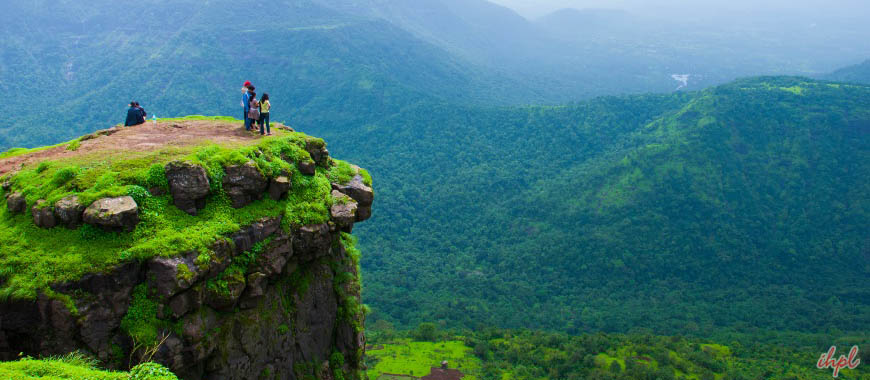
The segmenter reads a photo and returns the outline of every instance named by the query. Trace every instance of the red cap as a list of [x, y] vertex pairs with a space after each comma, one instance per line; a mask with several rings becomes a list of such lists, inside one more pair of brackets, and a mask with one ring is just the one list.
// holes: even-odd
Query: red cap
[[246, 87], [251, 85], [251, 82], [249, 81], [247, 81], [242, 85]]

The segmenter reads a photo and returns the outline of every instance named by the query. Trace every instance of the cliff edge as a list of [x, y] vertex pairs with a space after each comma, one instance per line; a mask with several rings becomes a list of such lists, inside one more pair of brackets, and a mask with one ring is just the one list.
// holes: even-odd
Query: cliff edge
[[354, 248], [353, 225], [370, 217], [374, 195], [369, 174], [363, 169], [330, 157], [324, 142], [279, 125], [274, 136], [262, 137], [243, 130], [240, 122], [225, 118], [188, 117], [128, 128], [111, 128], [53, 147], [10, 151], [0, 155], [0, 235], [0, 359], [11, 360], [23, 355], [42, 357], [79, 351], [96, 358], [109, 369], [127, 369], [149, 360], [165, 365], [182, 379], [301, 379], [311, 375], [323, 379], [358, 379], [364, 347], [363, 308], [360, 301], [359, 252]]

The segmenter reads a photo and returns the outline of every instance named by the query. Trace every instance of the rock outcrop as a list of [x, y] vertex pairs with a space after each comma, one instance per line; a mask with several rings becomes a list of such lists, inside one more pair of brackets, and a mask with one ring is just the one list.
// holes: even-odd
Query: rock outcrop
[[85, 208], [79, 201], [78, 197], [73, 195], [64, 198], [55, 203], [54, 209], [54, 213], [58, 223], [59, 224], [71, 229], [77, 228], [82, 222], [82, 218]]
[[336, 190], [333, 190], [332, 195], [334, 202], [330, 209], [331, 218], [341, 228], [348, 231], [356, 220], [358, 208], [357, 202], [346, 195]]
[[312, 140], [306, 142], [305, 150], [308, 152], [311, 158], [318, 166], [325, 167], [329, 167], [329, 152], [322, 141]]
[[115, 230], [132, 231], [139, 222], [138, 207], [133, 198], [129, 196], [123, 196], [125, 197], [105, 198], [98, 200], [85, 209], [83, 216], [83, 222], [110, 230]]
[[54, 212], [46, 200], [40, 200], [32, 207], [31, 211], [34, 222], [35, 225], [41, 228], [49, 229], [55, 227], [57, 224]]
[[353, 177], [349, 183], [343, 184], [333, 183], [332, 188], [348, 196], [358, 203], [358, 208], [355, 220], [358, 221], [363, 221], [369, 219], [371, 216], [371, 209], [374, 199], [374, 194], [373, 189], [365, 184], [362, 176], [358, 174]]
[[315, 174], [316, 172], [316, 166], [315, 162], [311, 161], [300, 161], [297, 163], [297, 167], [302, 174], [310, 176]]
[[203, 208], [205, 204], [205, 198], [210, 194], [210, 184], [206, 170], [203, 167], [186, 162], [173, 161], [166, 165], [165, 170], [167, 179], [174, 204], [183, 211], [191, 215], [197, 215], [199, 209]]
[[[8, 264], [0, 281], [3, 292], [24, 296], [0, 300], [0, 361], [26, 356], [43, 357], [80, 351], [99, 360], [102, 366], [125, 371], [142, 360], [153, 360], [173, 370], [181, 379], [360, 379], [365, 344], [357, 256], [349, 254], [347, 236], [362, 213], [370, 213], [373, 194], [360, 176], [326, 191], [330, 179], [347, 178], [349, 164], [331, 158], [322, 140], [281, 131], [271, 139], [248, 139], [172, 151], [154, 151], [128, 158], [112, 150], [112, 165], [103, 165], [105, 158], [96, 154], [22, 168], [20, 172], [0, 179], [9, 214], [30, 214], [1, 219], [0, 223], [11, 228], [27, 219], [41, 228], [83, 228], [77, 233], [60, 233], [64, 242], [40, 241], [47, 235], [31, 227], [21, 229], [22, 237], [3, 235], [0, 254], [8, 258], [21, 253], [51, 261], [52, 270]], [[82, 138], [92, 150], [134, 130], [109, 129]], [[128, 194], [94, 200], [96, 194]], [[240, 210], [266, 196], [272, 199]], [[202, 129], [214, 131], [212, 122]]]
[[282, 199], [291, 188], [291, 181], [288, 175], [283, 175], [271, 180], [269, 187], [269, 193], [271, 198], [276, 201]]
[[27, 207], [26, 200], [25, 196], [20, 193], [12, 193], [6, 198], [8, 210], [12, 213], [24, 213]]
[[261, 173], [253, 162], [249, 162], [242, 165], [234, 165], [225, 168], [225, 176], [223, 182], [224, 189], [229, 197], [234, 208], [241, 208], [253, 202], [262, 198], [264, 192], [269, 184], [268, 178]]
[[[87, 293], [88, 297], [74, 298], [76, 313], [59, 300], [40, 295], [36, 300], [0, 302], [0, 359], [14, 359], [20, 351], [30, 355], [55, 355], [77, 350], [91, 353], [116, 368], [125, 368], [136, 343], [121, 328], [123, 319], [138, 303], [156, 301], [159, 305], [156, 317], [165, 322], [157, 326], [162, 342], [157, 348], [153, 360], [165, 365], [183, 379], [258, 379], [266, 372], [273, 379], [299, 379], [324, 367], [346, 373], [353, 379], [360, 368], [358, 359], [365, 345], [362, 329], [362, 312], [346, 308], [359, 304], [359, 283], [335, 281], [339, 273], [351, 273], [357, 278], [356, 268], [341, 242], [339, 232], [331, 232], [325, 224], [302, 227], [288, 234], [279, 228], [280, 219], [266, 219], [248, 226], [231, 237], [240, 244], [215, 243], [208, 262], [197, 262], [198, 253], [192, 253], [173, 258], [157, 257], [143, 263], [133, 262], [123, 264], [109, 273], [88, 275], [78, 281], [56, 285], [52, 289], [60, 294]], [[329, 359], [338, 352], [346, 358], [342, 367], [332, 368]], [[269, 242], [250, 261], [250, 246]], [[144, 286], [149, 290], [147, 299], [137, 299], [135, 289]]]

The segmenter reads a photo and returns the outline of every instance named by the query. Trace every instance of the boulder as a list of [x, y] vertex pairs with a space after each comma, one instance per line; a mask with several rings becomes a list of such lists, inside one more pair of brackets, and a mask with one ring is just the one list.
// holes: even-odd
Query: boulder
[[316, 166], [315, 162], [311, 161], [299, 161], [298, 163], [297, 161], [297, 166], [300, 172], [305, 175], [314, 175], [316, 172]]
[[41, 228], [48, 229], [55, 227], [57, 224], [54, 212], [46, 200], [38, 200], [36, 204], [32, 207], [31, 211], [34, 223], [36, 225]]
[[85, 209], [85, 207], [79, 202], [79, 198], [77, 196], [73, 195], [64, 198], [55, 203], [54, 212], [58, 224], [66, 226], [68, 228], [75, 228], [82, 224], [82, 215]]
[[156, 295], [165, 298], [169, 298], [189, 288], [201, 275], [192, 261], [182, 257], [156, 257], [149, 260], [147, 264], [147, 278], [149, 282], [149, 288], [153, 289]]
[[237, 165], [226, 167], [225, 170], [226, 175], [223, 181], [224, 189], [229, 197], [234, 208], [241, 208], [261, 198], [269, 184], [268, 180], [257, 168], [253, 162], [249, 162], [243, 165]]
[[365, 184], [361, 175], [357, 174], [353, 179], [346, 184], [332, 183], [332, 188], [350, 197], [358, 203], [358, 209], [356, 215], [356, 222], [367, 220], [371, 215], [371, 208], [373, 203], [374, 195], [372, 188], [366, 185]]
[[357, 202], [352, 199], [348, 196], [336, 190], [332, 190], [332, 195], [334, 202], [330, 209], [331, 218], [338, 226], [344, 228], [351, 227], [356, 220], [358, 206]]
[[191, 215], [196, 215], [198, 210], [204, 207], [206, 198], [210, 192], [210, 184], [206, 170], [202, 167], [188, 162], [173, 161], [166, 165], [165, 170], [171, 193], [175, 205], [183, 211]]
[[3, 191], [8, 191], [11, 189], [12, 185], [11, 181], [8, 179], [6, 179], [2, 181], [2, 185], [0, 185], [1, 186]]
[[12, 193], [7, 198], [7, 206], [8, 210], [12, 213], [24, 213], [27, 207], [26, 203], [26, 199], [24, 195], [20, 193]]
[[319, 166], [324, 167], [329, 167], [329, 153], [322, 141], [313, 141], [306, 141], [305, 149], [309, 154], [314, 162]]
[[138, 207], [133, 198], [129, 196], [112, 198], [105, 198], [98, 200], [92, 204], [84, 211], [83, 220], [86, 223], [107, 229], [114, 230], [132, 231], [139, 222]]
[[347, 184], [332, 183], [332, 188], [354, 199], [359, 205], [364, 207], [371, 206], [373, 203], [374, 196], [372, 188], [364, 184], [362, 176], [358, 174], [351, 179]]
[[290, 190], [291, 186], [291, 182], [289, 176], [280, 176], [271, 180], [269, 188], [269, 193], [271, 198], [276, 201], [281, 199]]

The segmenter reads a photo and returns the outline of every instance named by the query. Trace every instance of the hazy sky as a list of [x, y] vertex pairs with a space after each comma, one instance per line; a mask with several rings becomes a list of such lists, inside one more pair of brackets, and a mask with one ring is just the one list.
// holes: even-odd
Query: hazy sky
[[602, 8], [621, 9], [639, 12], [654, 12], [659, 11], [663, 13], [673, 9], [684, 9], [700, 12], [716, 10], [726, 10], [740, 12], [777, 11], [781, 10], [828, 13], [848, 16], [865, 17], [870, 13], [870, 1], [866, 0], [488, 0], [512, 8], [528, 18], [536, 18], [558, 9], [565, 8]]

